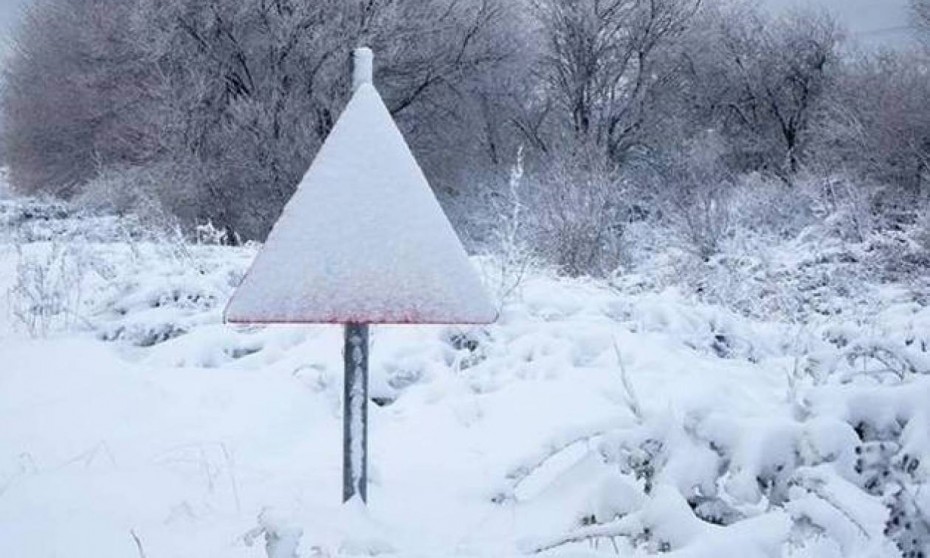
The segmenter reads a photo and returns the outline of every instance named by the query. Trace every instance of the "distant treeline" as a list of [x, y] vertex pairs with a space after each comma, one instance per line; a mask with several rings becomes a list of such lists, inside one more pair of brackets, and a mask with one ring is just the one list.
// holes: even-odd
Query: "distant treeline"
[[[628, 220], [681, 213], [686, 222], [693, 207], [714, 203], [739, 177], [756, 176], [792, 187], [801, 177], [841, 175], [854, 184], [882, 187], [881, 211], [914, 208], [923, 200], [930, 172], [930, 73], [920, 36], [930, 37], [930, 1], [916, 0], [912, 11], [916, 41], [911, 51], [858, 52], [829, 14], [800, 11], [776, 18], [743, 2], [683, 0], [38, 0], [18, 31], [5, 78], [3, 136], [12, 184], [20, 193], [49, 193], [129, 210], [154, 204], [187, 223], [210, 221], [249, 240], [264, 237], [348, 99], [350, 50], [365, 44], [376, 50], [376, 81], [440, 195], [460, 223], [476, 236], [498, 213], [518, 151], [524, 154], [531, 214], [549, 214], [539, 230], [564, 228], [557, 240], [602, 247], [603, 238], [618, 234]], [[572, 223], [583, 217], [601, 223], [577, 229]], [[581, 272], [592, 264], [563, 262]]]

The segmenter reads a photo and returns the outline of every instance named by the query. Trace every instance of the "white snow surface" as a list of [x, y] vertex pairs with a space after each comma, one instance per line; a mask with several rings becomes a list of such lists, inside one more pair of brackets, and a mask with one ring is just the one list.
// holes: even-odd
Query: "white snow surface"
[[225, 313], [228, 321], [236, 323], [491, 323], [497, 316], [474, 269], [413, 156], [373, 84], [360, 85], [282, 215]]
[[[0, 234], [0, 309], [0, 556], [298, 558], [382, 555], [400, 558], [460, 556], [504, 558], [533, 554], [558, 558], [652, 555], [663, 551], [674, 557], [896, 557], [902, 554], [887, 531], [895, 500], [908, 496], [908, 523], [919, 536], [930, 505], [930, 377], [925, 358], [930, 347], [930, 308], [898, 288], [876, 290], [869, 321], [811, 320], [804, 327], [744, 317], [687, 299], [674, 291], [626, 292], [600, 281], [563, 279], [538, 269], [529, 274], [494, 326], [472, 328], [383, 326], [372, 328], [372, 396], [388, 406], [371, 405], [369, 507], [341, 505], [342, 330], [333, 326], [223, 326], [221, 309], [255, 256], [255, 249], [186, 245], [122, 234], [110, 220], [2, 218], [20, 202], [1, 202], [0, 227], [18, 224], [16, 234]], [[855, 348], [880, 347], [879, 360], [898, 354], [916, 370], [899, 377], [871, 369], [881, 364]], [[861, 487], [888, 476], [901, 482], [869, 491]], [[112, 240], [65, 232], [112, 230]]]

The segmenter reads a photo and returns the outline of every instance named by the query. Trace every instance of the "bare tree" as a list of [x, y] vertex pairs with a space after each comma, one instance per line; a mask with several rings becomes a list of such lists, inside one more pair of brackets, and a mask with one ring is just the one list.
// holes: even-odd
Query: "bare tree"
[[659, 53], [672, 38], [679, 35], [700, 6], [700, 0], [582, 0], [567, 2], [559, 0], [532, 0], [532, 8], [539, 22], [543, 43], [539, 75], [550, 97], [559, 110], [554, 117], [564, 119], [575, 144], [599, 147], [611, 160], [620, 161], [638, 142], [647, 114], [647, 100], [651, 92], [662, 85], [662, 68], [658, 67]]
[[850, 62], [836, 86], [821, 135], [816, 145], [818, 160], [827, 167], [844, 169], [871, 183], [889, 185], [894, 193], [906, 195], [901, 199], [907, 206], [923, 199], [930, 174], [930, 111], [925, 100], [930, 96], [930, 77], [927, 72], [927, 61], [924, 56], [915, 52], [886, 52], [876, 55], [864, 55]]
[[727, 148], [718, 134], [711, 132], [696, 137], [680, 152], [670, 156], [660, 176], [664, 183], [668, 185], [661, 193], [660, 203], [671, 226], [686, 248], [705, 261], [718, 253], [722, 242], [731, 231], [731, 199], [734, 188], [734, 176], [724, 163], [724, 154]]
[[915, 26], [919, 30], [925, 34], [930, 33], [930, 1], [926, 0], [910, 0], [911, 15]]
[[697, 44], [691, 51], [698, 52], [702, 46], [705, 55], [691, 55], [688, 69], [692, 88], [700, 92], [696, 100], [711, 117], [708, 121], [710, 125], [724, 132], [734, 143], [733, 164], [744, 170], [765, 170], [786, 178], [801, 169], [826, 96], [829, 92], [839, 64], [838, 46], [842, 35], [830, 15], [806, 12], [796, 12], [782, 18], [773, 19], [750, 6], [737, 5], [707, 12]]
[[81, 0], [65, 3], [54, 0], [40, 0], [26, 18], [19, 32], [5, 77], [4, 102], [5, 135], [12, 181], [21, 191], [32, 192], [40, 190], [67, 195], [94, 174], [98, 161], [135, 162], [143, 159], [150, 146], [145, 140], [147, 123], [139, 111], [146, 97], [148, 73], [133, 47], [129, 22], [130, 5], [116, 0]]

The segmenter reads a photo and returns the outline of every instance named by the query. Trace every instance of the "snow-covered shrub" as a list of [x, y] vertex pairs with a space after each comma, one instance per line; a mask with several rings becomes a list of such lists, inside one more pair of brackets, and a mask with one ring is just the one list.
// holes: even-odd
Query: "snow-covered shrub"
[[230, 240], [228, 232], [224, 229], [219, 229], [214, 226], [211, 220], [204, 224], [198, 225], [195, 229], [197, 241], [198, 244], [207, 245], [223, 246], [228, 244]]
[[[154, 232], [168, 231], [178, 226], [178, 211], [167, 207], [163, 200], [166, 193], [174, 183], [185, 179], [176, 171], [163, 166], [140, 166], [112, 167], [100, 169], [95, 177], [83, 186], [81, 192], [74, 200], [74, 204], [95, 214], [113, 214], [123, 216], [131, 215], [138, 220], [141, 226]], [[182, 197], [170, 200], [172, 204], [192, 203], [192, 199]]]
[[871, 235], [862, 247], [866, 262], [869, 267], [869, 275], [883, 282], [920, 283], [926, 276], [926, 270], [930, 268], [930, 211], [924, 210], [913, 216], [913, 224], [901, 221], [890, 224], [878, 233]]
[[[916, 382], [912, 380], [881, 389], [874, 386], [847, 386], [833, 389], [832, 394], [842, 393], [843, 406], [838, 410], [844, 413], [848, 423], [853, 426], [858, 439], [855, 451], [854, 482], [872, 496], [880, 500], [887, 509], [884, 525], [884, 535], [894, 541], [905, 557], [930, 556], [930, 498], [926, 494], [930, 479], [930, 464], [926, 463], [930, 451], [930, 420], [926, 406], [929, 384], [924, 380]], [[814, 401], [815, 407], [826, 407], [832, 403], [831, 398], [822, 395]]]
[[720, 243], [717, 248], [718, 252], [705, 260], [692, 252], [679, 253], [672, 262], [672, 266], [664, 280], [669, 285], [685, 285], [703, 301], [710, 304], [721, 304], [750, 316], [791, 314], [797, 310], [796, 305], [785, 297], [784, 290], [786, 286], [777, 280], [771, 259], [764, 244], [754, 237], [742, 235]]
[[40, 242], [60, 242], [71, 241], [104, 243], [149, 240], [160, 237], [163, 230], [152, 223], [145, 223], [137, 215], [128, 215], [118, 216], [106, 211], [100, 211], [57, 200], [21, 198], [14, 200], [0, 200], [0, 239], [23, 243]]
[[145, 184], [148, 175], [142, 167], [102, 168], [95, 178], [86, 183], [83, 190], [75, 199], [77, 205], [99, 212], [106, 212], [120, 214], [133, 213], [147, 205], [153, 202], [152, 184]]
[[6, 200], [0, 201], [0, 239], [27, 242], [42, 240], [50, 240], [57, 237], [60, 231], [56, 224], [71, 218], [74, 212], [72, 208], [63, 202], [31, 199], [23, 200]]
[[875, 283], [906, 283], [922, 293], [928, 289], [923, 277], [930, 262], [930, 235], [924, 222], [914, 217], [889, 219], [887, 209], [875, 209], [883, 197], [882, 190], [837, 175], [829, 179], [800, 175], [791, 183], [756, 174], [739, 177], [714, 177], [713, 151], [709, 147], [681, 159], [698, 161], [678, 178], [691, 188], [672, 187], [661, 205], [664, 211], [647, 222], [627, 224], [624, 229], [622, 277], [614, 282], [627, 288], [636, 283], [639, 289], [680, 288], [702, 301], [725, 306], [746, 315], [764, 318], [775, 316], [797, 322], [816, 316], [855, 315], [874, 294]]
[[813, 176], [805, 187], [813, 192], [817, 205], [817, 209], [822, 215], [825, 224], [833, 234], [846, 241], [859, 242], [865, 241], [879, 225], [878, 217], [872, 207], [879, 189], [869, 184], [858, 182], [846, 176], [835, 175], [822, 178]]
[[9, 240], [16, 255], [14, 283], [3, 293], [8, 298], [10, 311], [17, 323], [32, 335], [43, 336], [53, 332], [80, 329], [93, 331], [101, 340], [124, 342], [136, 346], [151, 347], [183, 335], [198, 325], [213, 321], [236, 284], [240, 281], [254, 249], [249, 247], [227, 253], [222, 246], [198, 246], [191, 243], [179, 228], [161, 228], [143, 223], [134, 214], [118, 216], [59, 202], [26, 199], [0, 202], [0, 239]]
[[874, 422], [862, 420], [855, 427], [862, 443], [856, 449], [856, 471], [860, 485], [871, 495], [881, 498], [890, 512], [883, 534], [895, 541], [904, 556], [911, 557], [926, 556], [930, 546], [930, 518], [925, 509], [927, 498], [922, 498], [922, 491], [927, 487], [926, 474], [921, 474], [920, 469], [927, 455], [916, 448], [907, 448], [902, 443], [902, 433], [909, 428], [921, 428], [909, 420], [899, 420], [883, 430]]
[[[0, 200], [9, 197], [11, 193], [8, 178], [9, 172], [7, 166], [0, 166]], [[4, 147], [0, 141], [0, 162], [3, 162], [3, 153]]]
[[694, 252], [705, 261], [718, 252], [721, 244], [731, 231], [733, 216], [732, 201], [734, 178], [722, 161], [722, 145], [712, 136], [696, 142], [689, 148], [684, 156], [669, 163], [663, 179], [661, 198], [670, 223], [685, 248]]
[[[930, 318], [930, 310], [918, 300], [911, 300], [902, 305], [906, 312], [881, 317], [873, 322], [873, 326], [865, 331], [854, 323], [846, 322], [834, 323], [822, 329], [821, 336], [829, 345], [806, 355], [804, 369], [818, 382], [836, 381], [850, 383], [865, 381], [873, 381], [885, 384], [906, 381], [916, 376], [930, 374], [930, 339], [926, 324]], [[907, 292], [899, 296], [907, 296]]]
[[290, 526], [272, 509], [264, 509], [258, 517], [258, 525], [241, 537], [246, 546], [253, 546], [257, 538], [264, 537], [266, 558], [297, 558], [298, 550], [303, 533], [302, 528]]
[[[648, 553], [682, 550], [688, 546], [698, 556], [694, 541], [715, 539], [715, 532], [729, 539], [758, 522], [775, 522], [784, 526], [757, 555], [789, 555], [802, 548], [824, 547], [837, 556], [927, 556], [930, 551], [930, 498], [925, 493], [930, 483], [930, 423], [924, 399], [930, 394], [926, 371], [910, 371], [908, 376], [873, 374], [850, 377], [831, 371], [821, 376], [805, 377], [801, 363], [790, 377], [787, 403], [795, 409], [791, 412], [733, 422], [728, 410], [698, 406], [670, 409], [630, 406], [614, 428], [601, 430], [551, 446], [507, 475], [510, 488], [494, 498], [499, 504], [518, 499], [531, 506], [535, 495], [520, 499], [523, 484], [530, 483], [565, 453], [581, 450], [580, 464], [548, 479], [553, 491], [578, 482], [577, 469], [598, 476], [584, 483], [598, 488], [576, 508], [565, 510], [572, 522], [567, 532], [526, 540], [527, 550], [538, 551], [587, 542], [596, 546], [598, 541]], [[880, 358], [906, 360], [897, 346]], [[846, 352], [839, 350], [836, 358], [846, 360]]]
[[[590, 540], [620, 538], [647, 553], [681, 550], [695, 539], [698, 533], [711, 533], [723, 527], [739, 530], [741, 524], [769, 516], [791, 518], [790, 533], [766, 553], [780, 550], [793, 538], [800, 542], [824, 536], [846, 552], [871, 539], [876, 548], [882, 548], [883, 504], [858, 490], [845, 476], [845, 463], [850, 460], [857, 442], [851, 427], [829, 421], [750, 423], [736, 439], [727, 435], [718, 415], [681, 420], [648, 417], [644, 424], [612, 432], [602, 437], [597, 449], [602, 468], [604, 493], [569, 533], [529, 543], [534, 551]], [[604, 502], [619, 500], [639, 503], [631, 507], [605, 507]]]
[[924, 209], [919, 216], [915, 228], [915, 239], [922, 251], [930, 255], [930, 207]]
[[609, 276], [619, 267], [621, 257], [623, 228], [629, 214], [624, 183], [613, 173], [597, 166], [593, 168], [580, 162], [572, 161], [552, 164], [539, 180], [533, 191], [533, 198], [529, 202], [533, 218], [532, 243], [537, 252], [545, 259], [569, 276]]
[[214, 321], [244, 273], [247, 259], [253, 252], [247, 249], [231, 258], [218, 247], [183, 246], [187, 256], [179, 258], [173, 250], [164, 253], [157, 245], [141, 245], [136, 256], [137, 261], [130, 264], [96, 296], [94, 327], [101, 339], [128, 343], [136, 346], [149, 347], [180, 337], [195, 328]]
[[445, 331], [442, 338], [446, 344], [446, 361], [452, 369], [462, 371], [478, 364], [487, 359], [486, 346], [490, 340], [486, 331], [477, 328], [469, 329], [457, 329], [453, 328]]
[[15, 282], [9, 291], [11, 313], [18, 323], [25, 327], [29, 334], [36, 337], [44, 336], [55, 330], [69, 327], [81, 319], [82, 290], [86, 268], [85, 255], [77, 246], [55, 243], [45, 246], [29, 246], [17, 245], [17, 255], [18, 259]]
[[754, 173], [737, 178], [730, 198], [731, 210], [730, 218], [733, 228], [737, 229], [744, 235], [751, 232], [764, 238], [782, 242], [796, 238], [807, 228], [816, 225], [819, 221], [815, 211], [815, 205], [810, 190], [802, 185], [791, 186], [781, 180]]
[[21, 199], [17, 200], [3, 200], [0, 204], [0, 228], [14, 230], [31, 221], [47, 221], [64, 219], [69, 217], [74, 213], [71, 207], [65, 203], [60, 201], [29, 199]]

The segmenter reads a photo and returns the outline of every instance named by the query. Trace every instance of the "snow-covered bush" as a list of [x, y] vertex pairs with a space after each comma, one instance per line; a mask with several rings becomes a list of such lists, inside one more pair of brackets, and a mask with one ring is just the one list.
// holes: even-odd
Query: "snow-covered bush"
[[[657, 392], [644, 397], [635, 391], [617, 350], [616, 419], [610, 424], [573, 429], [511, 468], [492, 501], [517, 508], [545, 509], [571, 488], [574, 499], [560, 506], [563, 529], [525, 538], [524, 549], [535, 552], [582, 544], [625, 552], [657, 553], [680, 550], [685, 555], [810, 556], [926, 556], [930, 549], [927, 493], [930, 477], [926, 456], [930, 453], [930, 423], [924, 401], [930, 394], [930, 309], [924, 297], [907, 288], [883, 289], [880, 300], [864, 299], [870, 311], [810, 319], [805, 326], [757, 337], [734, 318], [700, 313], [675, 320], [652, 307], [646, 317], [634, 308], [617, 306], [611, 313], [621, 330], [630, 322], [637, 332], [674, 330], [695, 350], [720, 358], [720, 374], [732, 358], [774, 365], [773, 357], [788, 370], [785, 398], [779, 409], [735, 420], [732, 411], [740, 402], [725, 396], [713, 405], [696, 396], [672, 407], [656, 402]], [[757, 341], [766, 338], [772, 345], [741, 348], [741, 337]], [[641, 382], [653, 372], [640, 368]]]
[[76, 246], [53, 243], [33, 250], [18, 244], [17, 253], [16, 279], [8, 294], [12, 316], [33, 336], [41, 337], [56, 329], [69, 327], [82, 319], [81, 310], [84, 276], [86, 267], [82, 252]]
[[[178, 227], [180, 217], [191, 219], [184, 208], [195, 205], [194, 194], [187, 190], [180, 190], [186, 193], [180, 196], [173, 190], [178, 184], [191, 181], [191, 177], [182, 173], [183, 169], [161, 165], [142, 166], [109, 167], [100, 169], [95, 177], [86, 183], [74, 201], [74, 205], [96, 214], [114, 214], [122, 216], [130, 215], [139, 222], [142, 227], [153, 232], [168, 231]], [[172, 198], [168, 198], [167, 192], [172, 192]]]
[[243, 535], [243, 542], [248, 546], [252, 546], [258, 537], [263, 537], [265, 542], [265, 552], [268, 558], [297, 558], [300, 540], [303, 535], [302, 529], [286, 525], [283, 519], [277, 516], [274, 510], [264, 509], [258, 518], [258, 526]]
[[550, 263], [569, 276], [589, 275], [599, 277], [611, 275], [620, 265], [624, 224], [628, 221], [629, 206], [623, 181], [612, 172], [583, 161], [554, 162], [532, 190], [533, 196], [529, 203], [532, 220], [532, 243], [538, 253]]
[[199, 246], [191, 245], [179, 229], [167, 229], [144, 225], [135, 215], [117, 216], [95, 211], [75, 209], [73, 205], [32, 200], [18, 200], [0, 204], [0, 238], [10, 239], [17, 261], [14, 283], [8, 288], [9, 311], [26, 331], [35, 336], [72, 330], [92, 331], [101, 339], [146, 347], [156, 345], [185, 334], [193, 327], [213, 320], [242, 276], [253, 248], [245, 248], [236, 253], [244, 259], [230, 258], [217, 245]]
[[70, 217], [73, 212], [72, 208], [63, 202], [28, 199], [29, 200], [0, 200], [0, 237], [4, 240], [16, 240], [26, 242], [38, 240], [50, 240], [61, 231], [52, 228], [59, 222]]
[[915, 229], [915, 239], [920, 247], [925, 253], [930, 254], [930, 207], [923, 210], [919, 216], [917, 222]]
[[157, 185], [152, 179], [152, 174], [142, 167], [102, 168], [95, 178], [86, 183], [81, 193], [75, 199], [76, 204], [94, 211], [121, 214], [137, 213], [149, 206], [156, 203]]
[[151, 240], [164, 237], [165, 229], [158, 224], [144, 221], [134, 214], [120, 216], [110, 213], [56, 200], [27, 198], [11, 200], [0, 200], [0, 240], [23, 243], [40, 242], [58, 242], [69, 241], [106, 243]]
[[[897, 556], [896, 550], [909, 557], [925, 556], [930, 549], [930, 526], [925, 491], [930, 484], [926, 458], [930, 443], [926, 410], [913, 404], [914, 393], [925, 393], [930, 384], [924, 380], [919, 389], [840, 388], [834, 385], [806, 391], [802, 417], [779, 417], [740, 424], [728, 423], [724, 411], [647, 414], [633, 424], [591, 437], [600, 481], [587, 506], [574, 511], [576, 527], [566, 533], [527, 542], [527, 549], [538, 551], [586, 541], [609, 541], [617, 548], [618, 539], [646, 553], [680, 550], [694, 542], [699, 532], [706, 538], [723, 526], [737, 533], [742, 523], [751, 524], [765, 518], [787, 520], [786, 531], [759, 555], [784, 555], [822, 538], [837, 556], [868, 555]], [[544, 467], [540, 462], [511, 477], [518, 485]], [[565, 447], [544, 456], [543, 461], [554, 459]], [[568, 478], [557, 478], [554, 483], [570, 483]]]
[[764, 176], [758, 173], [737, 177], [730, 200], [732, 226], [745, 235], [750, 231], [772, 242], [782, 242], [797, 238], [806, 229], [820, 223], [813, 194], [806, 183], [791, 185], [780, 179]]
[[219, 229], [214, 226], [211, 220], [205, 224], [199, 225], [195, 228], [197, 241], [198, 244], [220, 246], [229, 244], [230, 240], [228, 232], [224, 229]]
[[723, 147], [713, 134], [695, 142], [681, 158], [670, 161], [662, 179], [660, 198], [670, 224], [685, 249], [692, 251], [700, 258], [705, 261], [719, 252], [721, 243], [731, 232], [734, 213], [732, 206], [734, 183], [733, 176], [722, 161]]
[[818, 209], [823, 215], [825, 224], [831, 232], [843, 240], [855, 242], [864, 242], [879, 225], [878, 218], [874, 209], [874, 201], [879, 189], [871, 185], [862, 183], [841, 175], [822, 178], [812, 178], [808, 188], [812, 188], [817, 195]]

